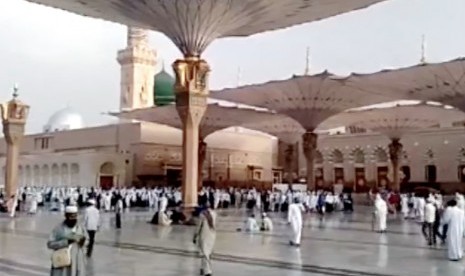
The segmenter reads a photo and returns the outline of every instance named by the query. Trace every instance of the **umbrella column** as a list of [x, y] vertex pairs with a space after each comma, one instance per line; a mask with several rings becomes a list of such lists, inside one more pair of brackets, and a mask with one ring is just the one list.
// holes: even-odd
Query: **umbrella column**
[[202, 188], [203, 180], [203, 166], [206, 158], [207, 148], [207, 143], [201, 138], [199, 139], [198, 156], [198, 189], [200, 189]]
[[288, 144], [286, 149], [285, 152], [285, 164], [286, 182], [288, 183], [289, 187], [289, 189], [292, 189], [293, 177], [293, 169], [295, 146], [294, 144]]
[[182, 122], [183, 138], [183, 178], [182, 187], [183, 203], [185, 208], [197, 207], [197, 199], [199, 172], [199, 126], [207, 107], [208, 85], [208, 74], [210, 70], [208, 64], [197, 56], [191, 55], [185, 55], [185, 59], [180, 59], [174, 62], [173, 66], [176, 76], [175, 90], [176, 92], [176, 107], [180, 118]]
[[399, 171], [400, 159], [403, 148], [403, 146], [400, 142], [400, 138], [393, 138], [392, 140], [391, 138], [391, 142], [389, 145], [389, 149], [390, 157], [392, 165], [393, 173], [393, 184], [392, 188], [397, 191], [400, 191], [400, 186]]
[[314, 158], [317, 147], [317, 141], [318, 135], [312, 132], [307, 132], [302, 135], [303, 141], [303, 151], [306, 159], [307, 167], [307, 188], [311, 190], [315, 190], [314, 171]]

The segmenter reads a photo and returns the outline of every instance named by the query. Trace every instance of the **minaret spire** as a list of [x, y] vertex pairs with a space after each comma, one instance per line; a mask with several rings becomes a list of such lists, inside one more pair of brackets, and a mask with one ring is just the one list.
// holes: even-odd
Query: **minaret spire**
[[237, 70], [236, 81], [236, 85], [237, 87], [241, 85], [241, 83], [242, 71], [240, 65]]
[[304, 75], [309, 75], [310, 73], [310, 47], [307, 47], [306, 50], [306, 62], [305, 66]]
[[424, 34], [422, 35], [421, 50], [421, 56], [420, 63], [422, 64], [426, 64], [426, 39]]
[[148, 31], [143, 29], [128, 26], [127, 37], [127, 46], [129, 47], [139, 45], [148, 45]]

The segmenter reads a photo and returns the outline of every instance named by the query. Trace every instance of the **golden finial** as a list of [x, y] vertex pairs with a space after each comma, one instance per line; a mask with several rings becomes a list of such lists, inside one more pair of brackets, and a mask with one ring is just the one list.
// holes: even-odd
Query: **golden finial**
[[306, 50], [306, 62], [305, 66], [304, 75], [309, 75], [310, 73], [310, 47], [307, 47]]

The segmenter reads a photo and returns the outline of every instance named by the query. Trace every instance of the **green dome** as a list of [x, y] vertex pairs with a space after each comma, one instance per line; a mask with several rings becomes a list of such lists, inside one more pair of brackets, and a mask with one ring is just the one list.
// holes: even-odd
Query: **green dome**
[[162, 72], [160, 72], [154, 76], [154, 104], [158, 106], [168, 105], [175, 102], [175, 94], [174, 90], [175, 78], [166, 72], [163, 67]]

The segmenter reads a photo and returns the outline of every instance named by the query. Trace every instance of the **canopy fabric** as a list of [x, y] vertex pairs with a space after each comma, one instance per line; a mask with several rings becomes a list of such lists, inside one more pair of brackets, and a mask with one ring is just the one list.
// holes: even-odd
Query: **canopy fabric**
[[212, 98], [214, 98], [256, 106], [263, 107], [290, 117], [297, 121], [306, 131], [314, 131], [323, 121], [336, 114], [353, 108], [395, 100], [393, 96], [378, 90], [371, 90], [361, 81], [348, 78], [340, 78], [326, 72], [320, 74], [311, 76], [295, 76], [289, 79], [280, 81], [273, 81], [266, 83], [227, 89], [210, 93]]
[[[209, 104], [205, 114], [200, 125], [200, 134], [202, 139], [215, 132], [223, 129], [235, 126], [242, 126], [246, 123], [254, 124], [263, 121], [274, 120], [278, 118], [282, 118], [282, 116], [268, 112], [255, 110], [248, 108], [243, 108], [227, 106], [223, 106], [219, 104]], [[152, 122], [166, 125], [181, 129], [182, 127], [182, 122], [179, 116], [175, 105], [171, 105], [167, 106], [144, 108], [121, 112], [112, 114], [121, 118]]]
[[434, 101], [449, 105], [459, 109], [465, 112], [465, 58], [461, 58], [450, 61], [433, 64], [421, 64], [406, 68], [391, 70], [384, 70], [376, 73], [368, 74], [353, 74], [351, 77], [355, 79], [362, 79], [372, 89], [377, 89], [385, 91], [399, 98], [428, 101]]
[[381, 133], [392, 139], [399, 139], [406, 133], [413, 130], [438, 126], [442, 123], [450, 123], [465, 120], [465, 113], [456, 109], [448, 109], [441, 106], [421, 105], [415, 105], [399, 106], [387, 108], [378, 108], [366, 110], [345, 112], [334, 116], [321, 125], [322, 128], [331, 128], [343, 126], [353, 126], [368, 129], [372, 131]]
[[295, 25], [319, 20], [366, 7], [387, 0], [281, 0], [277, 1], [263, 0], [26, 0], [28, 1], [61, 9], [89, 17], [98, 18], [123, 24], [163, 32], [171, 39], [184, 54], [188, 53], [199, 55], [215, 38], [231, 36], [246, 36], [265, 31], [289, 27]]
[[279, 116], [275, 119], [253, 123], [244, 124], [243, 127], [263, 132], [275, 136], [282, 141], [288, 144], [293, 144], [300, 140], [302, 135], [305, 131], [300, 125], [300, 124], [291, 118]]

